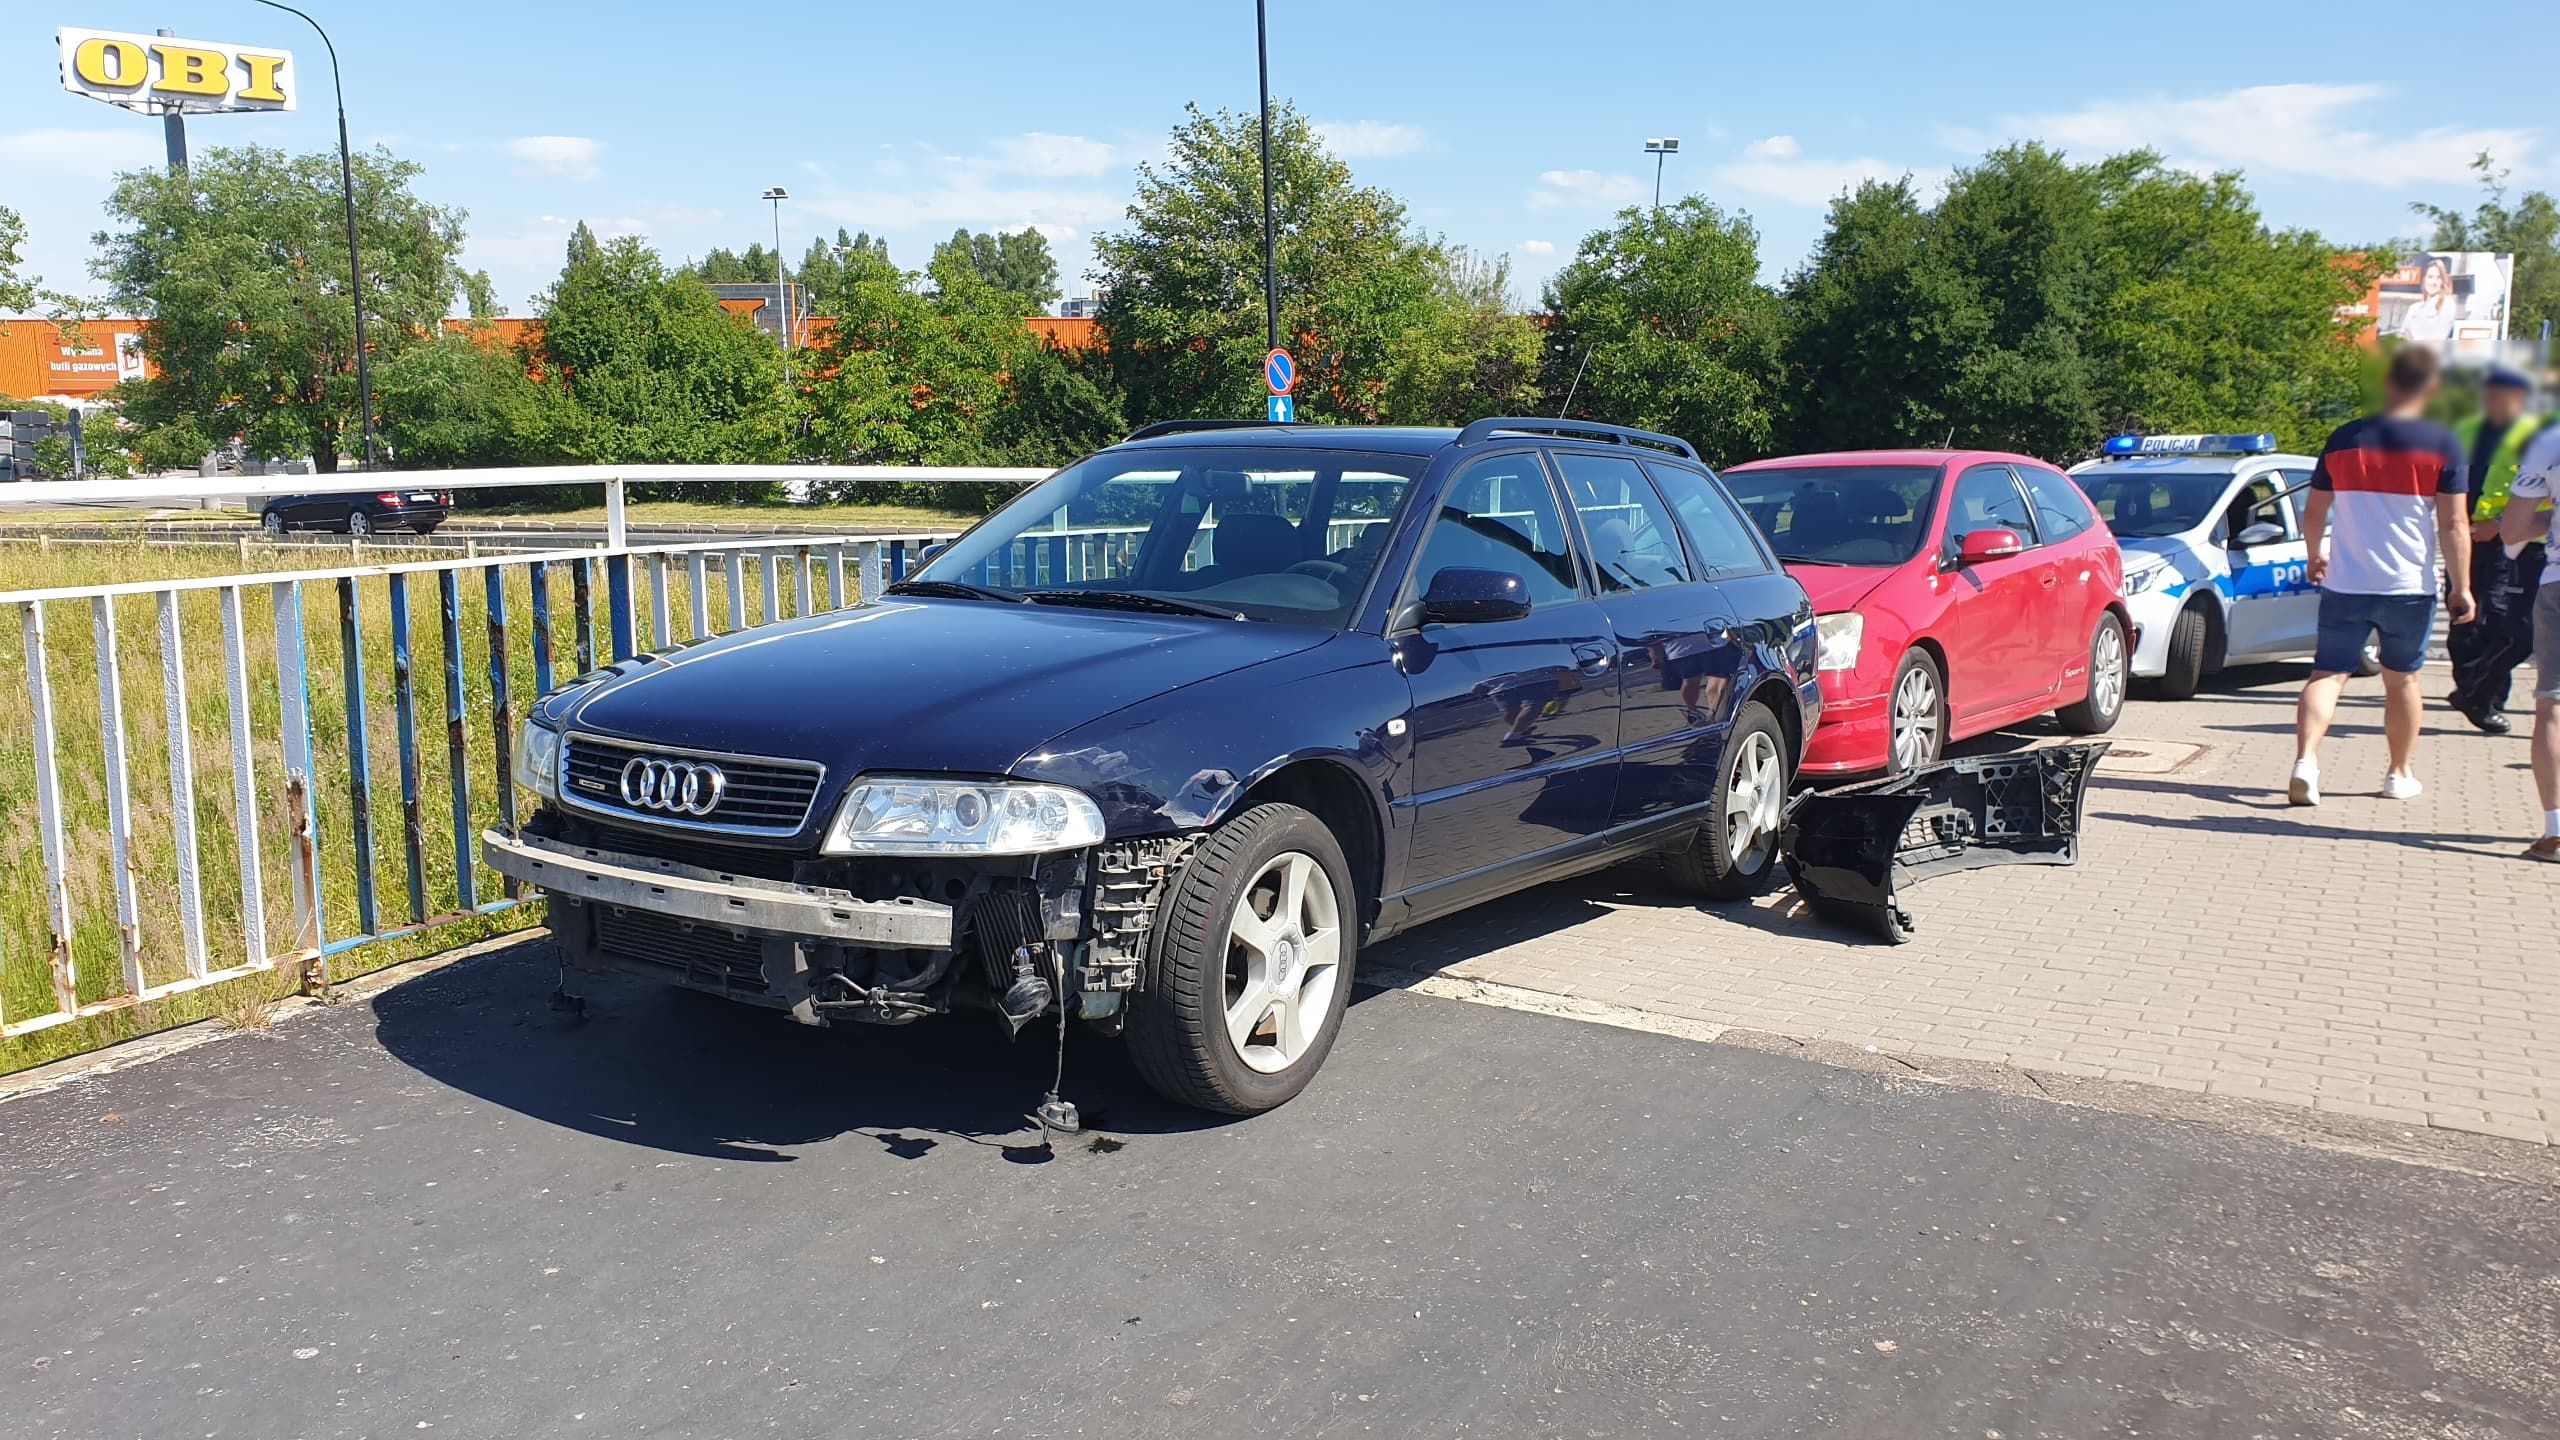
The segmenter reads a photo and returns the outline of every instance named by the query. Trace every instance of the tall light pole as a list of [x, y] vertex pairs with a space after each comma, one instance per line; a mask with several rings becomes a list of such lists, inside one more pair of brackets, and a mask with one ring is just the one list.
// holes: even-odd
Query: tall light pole
[[341, 73], [333, 42], [317, 21], [303, 11], [274, 0], [254, 0], [259, 4], [300, 17], [320, 36], [329, 55], [337, 104], [338, 135], [346, 236], [350, 252], [351, 297], [354, 308], [354, 325], [364, 465], [369, 470], [375, 466], [376, 450], [363, 280], [359, 248], [357, 214], [353, 193], [351, 158]]
[[778, 311], [780, 320], [780, 340], [783, 358], [783, 375], [787, 388], [792, 380], [790, 353], [792, 345], [791, 314], [779, 227], [779, 204], [789, 198], [786, 188], [778, 186], [765, 189], [760, 198], [771, 203], [773, 208]]
[[1276, 251], [1271, 150], [1271, 117], [1265, 0], [1256, 0], [1257, 46], [1260, 89], [1260, 141], [1263, 201], [1263, 237], [1268, 347], [1275, 350], [1281, 348], [1281, 338], [1276, 285]]
[[1679, 152], [1680, 140], [1675, 137], [1648, 138], [1644, 151], [1657, 159], [1657, 173], [1654, 191], [1653, 207], [1657, 212], [1660, 207], [1660, 195], [1664, 162], [1669, 155]]

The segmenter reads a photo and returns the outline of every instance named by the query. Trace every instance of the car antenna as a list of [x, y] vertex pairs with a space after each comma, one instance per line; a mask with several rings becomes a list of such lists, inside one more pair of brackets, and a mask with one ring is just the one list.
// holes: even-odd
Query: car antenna
[[1572, 399], [1578, 388], [1578, 383], [1590, 356], [1591, 348], [1586, 346], [1564, 401], [1560, 406], [1557, 419], [1566, 418], [1569, 412]]

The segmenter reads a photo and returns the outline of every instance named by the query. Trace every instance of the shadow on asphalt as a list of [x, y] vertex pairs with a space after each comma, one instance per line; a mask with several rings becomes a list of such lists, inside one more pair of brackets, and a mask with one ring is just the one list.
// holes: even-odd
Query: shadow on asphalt
[[[943, 1144], [985, 1145], [1020, 1163], [1041, 1163], [1053, 1154], [1029, 1113], [1048, 1089], [1057, 1057], [1055, 1028], [1036, 1024], [1009, 1044], [991, 1015], [960, 1014], [898, 1027], [805, 1028], [774, 1012], [638, 981], [578, 975], [573, 986], [588, 1000], [583, 1019], [555, 1013], [547, 1003], [555, 972], [547, 941], [533, 941], [387, 990], [374, 1000], [377, 1039], [390, 1054], [440, 1083], [551, 1124], [642, 1147], [719, 1159], [785, 1163], [789, 1149], [860, 1133], [900, 1158], [918, 1158]], [[1081, 1108], [1087, 1132], [1166, 1133], [1213, 1127], [1225, 1121], [1157, 1099], [1137, 1077], [1118, 1044], [1079, 1025], [1069, 1030], [1064, 1093]]]

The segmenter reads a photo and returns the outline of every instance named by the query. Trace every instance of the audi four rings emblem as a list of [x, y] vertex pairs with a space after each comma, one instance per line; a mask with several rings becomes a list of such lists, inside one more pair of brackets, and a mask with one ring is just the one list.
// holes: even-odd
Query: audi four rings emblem
[[725, 788], [726, 775], [714, 764], [636, 756], [621, 769], [619, 785], [621, 797], [630, 807], [675, 815], [708, 816], [716, 809]]

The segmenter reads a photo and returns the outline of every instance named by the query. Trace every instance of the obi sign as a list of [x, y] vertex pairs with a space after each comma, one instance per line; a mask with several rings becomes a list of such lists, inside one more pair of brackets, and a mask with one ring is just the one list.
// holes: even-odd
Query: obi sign
[[66, 90], [127, 109], [150, 114], [295, 110], [298, 78], [290, 51], [164, 37], [63, 27], [57, 31], [62, 83]]

